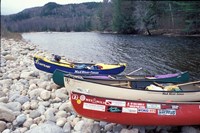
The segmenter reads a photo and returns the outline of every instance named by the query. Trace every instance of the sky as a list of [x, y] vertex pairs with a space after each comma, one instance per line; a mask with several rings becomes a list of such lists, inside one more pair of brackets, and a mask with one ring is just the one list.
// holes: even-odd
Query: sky
[[57, 2], [55, 3], [63, 5], [68, 4], [75, 3], [92, 2], [101, 2], [104, 0], [1, 0], [1, 15], [8, 15], [17, 13], [27, 8], [42, 6], [49, 2]]

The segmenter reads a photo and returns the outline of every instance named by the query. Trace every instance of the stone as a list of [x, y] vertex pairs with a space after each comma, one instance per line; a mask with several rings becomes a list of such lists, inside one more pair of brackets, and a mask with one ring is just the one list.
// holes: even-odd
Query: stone
[[41, 88], [46, 89], [46, 88], [49, 84], [49, 82], [48, 81], [44, 81], [39, 83], [38, 84], [39, 88]]
[[40, 95], [40, 97], [44, 100], [49, 100], [51, 95], [50, 91], [44, 90], [43, 90]]
[[113, 132], [120, 132], [122, 129], [123, 128], [122, 125], [118, 124], [116, 125], [114, 125], [113, 128]]
[[88, 133], [92, 131], [93, 127], [93, 120], [89, 119], [84, 119], [84, 123], [81, 129], [81, 132]]
[[23, 124], [23, 126], [29, 128], [33, 123], [33, 119], [32, 118], [28, 118]]
[[27, 96], [23, 96], [21, 95], [18, 97], [13, 101], [18, 102], [22, 104], [23, 104], [29, 101], [29, 97]]
[[57, 125], [61, 127], [64, 126], [65, 122], [66, 124], [67, 119], [63, 117], [64, 118], [58, 118], [56, 122], [56, 126]]
[[[71, 129], [72, 131], [71, 127], [72, 128], [70, 123], [68, 122], [66, 123], [65, 124], [63, 127], [64, 132], [67, 133], [71, 133]], [[95, 133], [97, 132], [92, 132]]]
[[2, 91], [0, 89], [0, 98], [3, 97], [5, 97], [7, 95]]
[[62, 103], [61, 102], [59, 103], [54, 103], [53, 106], [55, 109], [58, 109]]
[[9, 60], [14, 60], [12, 61], [16, 60], [16, 58], [9, 54], [8, 53], [5, 57], [4, 55], [4, 59]]
[[3, 51], [0, 53], [4, 56], [8, 55], [9, 53], [10, 55], [10, 51]]
[[0, 100], [0, 102], [7, 103], [8, 103], [8, 97], [1, 97]]
[[31, 106], [29, 101], [25, 102], [22, 106], [22, 109], [25, 110], [29, 110]]
[[101, 127], [105, 127], [108, 123], [109, 122], [102, 121], [101, 120], [99, 124]]
[[[71, 122], [77, 117], [75, 115], [71, 115], [67, 117], [67, 121], [70, 122]], [[81, 119], [79, 118], [77, 122]]]
[[36, 110], [31, 110], [33, 111], [30, 111], [29, 117], [34, 119], [35, 118], [39, 117], [41, 114], [40, 112]]
[[114, 125], [113, 123], [107, 123], [109, 124], [105, 125], [104, 129], [106, 130], [104, 131], [111, 131]]
[[45, 110], [45, 106], [43, 105], [39, 105], [38, 109], [37, 109], [39, 113], [40, 111], [40, 114], [44, 114]]
[[37, 124], [33, 124], [30, 126], [30, 130], [31, 129], [38, 126]]
[[59, 110], [63, 110], [67, 112], [72, 112], [73, 110], [72, 111], [72, 106], [70, 101], [67, 101], [63, 103], [59, 108]]
[[56, 122], [56, 119], [54, 115], [55, 110], [50, 108], [44, 113], [44, 114], [47, 121], [51, 121]]
[[40, 97], [40, 93], [45, 89], [39, 88], [32, 90], [28, 92], [28, 94], [31, 99], [36, 99], [39, 95]]
[[30, 104], [30, 108], [33, 110], [38, 108], [38, 102], [36, 100], [32, 100]]
[[68, 114], [67, 115], [66, 111], [59, 111], [57, 112], [55, 117], [58, 118], [64, 118], [62, 117], [67, 118]]
[[122, 133], [139, 133], [139, 130], [137, 129], [129, 129], [131, 130], [127, 129], [123, 129], [119, 132]]
[[22, 72], [21, 71], [20, 78], [26, 79], [29, 79], [30, 78], [32, 73], [34, 72], [30, 71], [28, 72], [26, 71]]
[[63, 100], [67, 100], [68, 96], [67, 98], [67, 89], [66, 88], [62, 88], [55, 91], [56, 98], [57, 97]]
[[94, 123], [92, 128], [91, 131], [93, 133], [101, 133], [101, 128], [99, 124], [98, 123]]
[[36, 84], [32, 83], [29, 87], [29, 90], [33, 90], [37, 88]]
[[11, 92], [13, 93], [9, 94], [10, 98], [9, 96], [9, 101], [13, 101], [19, 97], [20, 97], [20, 93], [18, 92]]
[[197, 128], [196, 130], [194, 127], [190, 126], [183, 126], [181, 129], [182, 132], [180, 133], [200, 133], [200, 129]]
[[81, 131], [82, 128], [84, 124], [84, 121], [82, 120], [80, 121], [78, 121], [74, 127], [74, 130], [77, 131]]
[[4, 120], [10, 122], [12, 122], [15, 118], [15, 116], [12, 110], [9, 109], [4, 106], [0, 105], [0, 120]]
[[63, 129], [53, 123], [46, 123], [42, 124], [33, 128], [26, 132], [24, 133], [64, 133]]
[[11, 130], [10, 129], [6, 129], [1, 133], [11, 133]]
[[6, 128], [6, 123], [4, 121], [0, 121], [0, 132], [3, 132]]
[[69, 117], [68, 116], [67, 120], [70, 120], [70, 118], [73, 118], [72, 122], [71, 120], [71, 125], [74, 126], [80, 121], [80, 118], [78, 117], [74, 118], [73, 115]]
[[19, 114], [21, 115], [17, 116], [16, 120], [17, 124], [17, 126], [19, 126], [23, 125], [23, 124], [26, 120], [27, 118], [25, 114]]

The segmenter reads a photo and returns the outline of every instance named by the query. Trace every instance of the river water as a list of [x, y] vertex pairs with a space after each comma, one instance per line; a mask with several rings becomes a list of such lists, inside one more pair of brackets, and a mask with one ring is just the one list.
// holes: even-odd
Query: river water
[[26, 41], [30, 41], [36, 45], [38, 45], [40, 49], [48, 51], [48, 52], [64, 56], [69, 59], [74, 61], [85, 62], [94, 62], [115, 63], [122, 62], [127, 63], [127, 68], [123, 74], [127, 74], [142, 67], [140, 71], [135, 72], [134, 74], [158, 74], [173, 73], [183, 71], [189, 71], [190, 76], [192, 80], [200, 80], [200, 37], [179, 37], [157, 36], [126, 35], [109, 34], [105, 34], [90, 32], [71, 32], [67, 33], [59, 32], [39, 32], [35, 33], [27, 33], [21, 34]]

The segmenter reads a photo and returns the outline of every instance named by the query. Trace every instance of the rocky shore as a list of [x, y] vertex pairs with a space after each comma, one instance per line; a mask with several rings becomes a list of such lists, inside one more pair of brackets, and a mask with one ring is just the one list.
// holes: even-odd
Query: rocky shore
[[[173, 132], [194, 133], [200, 133], [200, 126], [185, 126], [181, 127], [161, 126], [134, 126], [122, 125], [113, 123], [109, 123], [102, 121], [97, 121], [81, 117], [74, 112], [68, 99], [68, 95], [67, 90], [63, 87], [58, 86], [53, 82], [51, 76], [53, 75], [37, 70], [35, 67], [33, 61], [33, 56], [36, 52], [40, 51], [35, 45], [25, 41], [21, 40], [8, 39], [2, 38], [1, 41], [1, 53], [0, 86], [0, 132], [5, 133], [147, 133], [145, 132], [152, 133], [169, 133]], [[45, 56], [50, 56], [50, 53], [45, 53]]]

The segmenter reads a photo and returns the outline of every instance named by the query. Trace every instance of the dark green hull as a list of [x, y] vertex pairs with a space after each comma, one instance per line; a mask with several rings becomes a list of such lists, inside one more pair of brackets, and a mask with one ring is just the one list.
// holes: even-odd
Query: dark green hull
[[[147, 86], [153, 83], [153, 82], [162, 83], [181, 83], [188, 82], [189, 80], [189, 73], [187, 72], [180, 72], [182, 73], [174, 74], [172, 75], [174, 76], [168, 77], [156, 78], [152, 78], [153, 76], [150, 78], [146, 76], [130, 75], [129, 76], [125, 75], [114, 75], [110, 76], [104, 75], [94, 75], [96, 76], [88, 75], [78, 75], [85, 79], [99, 83], [110, 84], [116, 84], [120, 82], [124, 82], [131, 81], [134, 86], [132, 87], [137, 88], [142, 88]], [[54, 83], [62, 87], [64, 87], [64, 75], [68, 73], [66, 73], [60, 70], [55, 70], [53, 74], [53, 79]]]

